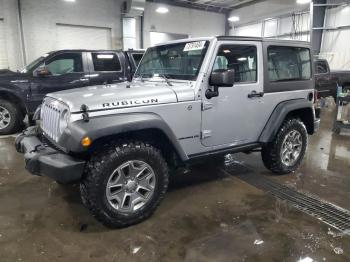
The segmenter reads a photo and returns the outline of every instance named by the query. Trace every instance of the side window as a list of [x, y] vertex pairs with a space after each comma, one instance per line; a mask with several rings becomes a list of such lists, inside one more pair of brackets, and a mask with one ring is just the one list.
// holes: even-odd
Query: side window
[[255, 46], [245, 45], [222, 45], [220, 47], [214, 63], [213, 70], [220, 70], [235, 69], [235, 82], [238, 83], [257, 82], [257, 50]]
[[143, 54], [138, 54], [134, 53], [136, 54], [132, 54], [133, 60], [134, 58], [135, 66], [137, 67], [143, 56]]
[[316, 73], [319, 74], [327, 73], [328, 72], [327, 68], [326, 63], [322, 61], [318, 61], [317, 63], [316, 61]]
[[70, 73], [81, 72], [83, 72], [83, 68], [82, 55], [79, 53], [63, 53], [65, 54], [61, 54], [57, 55], [45, 62], [45, 64], [50, 73], [54, 76]]
[[288, 81], [307, 80], [311, 78], [311, 67], [310, 50], [307, 48], [292, 47], [278, 46], [269, 46], [268, 49], [268, 77], [271, 82], [284, 81]]
[[92, 53], [92, 57], [94, 68], [95, 71], [100, 72], [106, 72], [110, 71], [111, 72], [116, 71], [120, 71], [121, 69], [121, 65], [118, 56], [114, 53]]

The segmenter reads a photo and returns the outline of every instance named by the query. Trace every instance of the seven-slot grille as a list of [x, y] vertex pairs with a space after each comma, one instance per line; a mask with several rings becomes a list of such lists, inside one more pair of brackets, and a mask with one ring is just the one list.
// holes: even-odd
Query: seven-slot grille
[[46, 98], [42, 106], [41, 110], [41, 128], [47, 136], [57, 142], [60, 135], [59, 125], [61, 112], [66, 108], [63, 104], [56, 100]]

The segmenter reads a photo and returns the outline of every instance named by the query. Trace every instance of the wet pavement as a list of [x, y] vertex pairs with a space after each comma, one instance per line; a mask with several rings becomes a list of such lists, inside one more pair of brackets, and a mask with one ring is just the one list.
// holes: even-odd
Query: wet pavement
[[188, 174], [178, 174], [171, 177], [169, 192], [153, 216], [145, 222], [125, 229], [113, 230], [106, 228], [93, 219], [82, 205], [79, 194], [78, 185], [62, 186], [46, 178], [31, 176], [24, 169], [23, 157], [15, 152], [13, 145], [14, 140], [12, 136], [0, 138], [0, 261], [193, 261], [350, 261], [350, 235], [341, 234], [320, 221], [297, 210], [280, 200], [240, 180], [236, 175], [241, 174], [257, 174], [301, 191], [312, 193], [343, 208], [350, 209], [350, 132], [334, 135], [331, 131], [333, 116], [333, 106], [323, 109], [321, 129], [317, 135], [311, 137], [307, 155], [300, 169], [292, 175], [274, 176], [263, 167], [259, 153], [234, 155], [235, 167], [228, 172], [224, 166], [214, 162], [196, 166]]

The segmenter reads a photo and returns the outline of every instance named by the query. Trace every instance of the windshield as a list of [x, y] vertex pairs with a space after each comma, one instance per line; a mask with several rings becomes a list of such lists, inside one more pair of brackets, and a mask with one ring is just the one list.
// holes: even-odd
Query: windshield
[[39, 63], [40, 63], [50, 54], [46, 54], [36, 59], [26, 66], [21, 70], [19, 71], [22, 73], [26, 73], [35, 69], [34, 67]]
[[143, 57], [135, 74], [135, 77], [148, 78], [160, 75], [170, 79], [189, 80], [195, 80], [198, 74], [209, 44], [209, 41], [197, 41], [193, 42], [186, 42], [166, 45], [153, 47], [148, 49]]

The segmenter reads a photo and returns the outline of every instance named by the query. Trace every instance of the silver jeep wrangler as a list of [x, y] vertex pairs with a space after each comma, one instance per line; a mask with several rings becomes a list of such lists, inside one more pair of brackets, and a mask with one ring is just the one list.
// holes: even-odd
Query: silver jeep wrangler
[[142, 59], [131, 83], [95, 86], [59, 92], [47, 95], [37, 113], [40, 117], [40, 126], [29, 128], [16, 138], [16, 149], [24, 155], [26, 167], [32, 174], [49, 177], [60, 183], [80, 182], [82, 201], [96, 218], [109, 227], [123, 227], [137, 223], [149, 217], [155, 210], [167, 191], [169, 170], [188, 165], [196, 160], [237, 152], [249, 152], [260, 148], [264, 165], [274, 173], [285, 174], [296, 170], [302, 161], [307, 146], [308, 134], [312, 134], [319, 128], [319, 118], [314, 106], [314, 86], [312, 57], [309, 44], [302, 42], [224, 36], [216, 37], [179, 40], [149, 48]]

